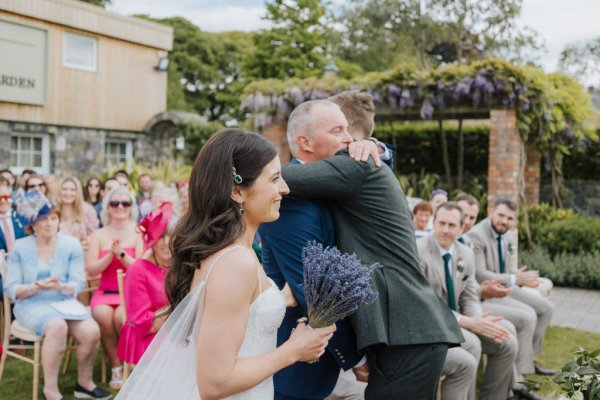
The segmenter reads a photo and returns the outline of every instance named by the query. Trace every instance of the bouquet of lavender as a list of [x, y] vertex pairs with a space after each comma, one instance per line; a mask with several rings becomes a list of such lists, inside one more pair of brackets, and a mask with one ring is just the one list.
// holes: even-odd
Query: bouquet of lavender
[[378, 298], [378, 294], [370, 285], [370, 272], [382, 266], [377, 263], [370, 266], [364, 266], [355, 254], [342, 254], [336, 247], [323, 249], [323, 245], [311, 240], [303, 249], [302, 255], [304, 270], [304, 292], [307, 305], [309, 327], [316, 328], [328, 326], [342, 319], [356, 311], [361, 304], [374, 302]]

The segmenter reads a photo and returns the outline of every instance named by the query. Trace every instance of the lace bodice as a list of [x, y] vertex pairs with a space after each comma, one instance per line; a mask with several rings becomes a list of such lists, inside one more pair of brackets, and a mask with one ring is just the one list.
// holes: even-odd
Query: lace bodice
[[[239, 358], [258, 356], [272, 351], [276, 348], [277, 336], [277, 331], [285, 315], [285, 302], [283, 297], [275, 284], [271, 280], [271, 286], [260, 294], [250, 306], [248, 320], [244, 338], [238, 354]], [[244, 400], [253, 400], [272, 399], [274, 392], [272, 376], [258, 385], [249, 390], [227, 398], [227, 399]]]

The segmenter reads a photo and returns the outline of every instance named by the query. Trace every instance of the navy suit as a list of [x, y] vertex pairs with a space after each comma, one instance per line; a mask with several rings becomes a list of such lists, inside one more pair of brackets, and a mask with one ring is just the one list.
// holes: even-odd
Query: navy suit
[[[15, 240], [26, 236], [25, 227], [27, 223], [25, 219], [14, 211], [11, 212], [11, 217], [14, 233]], [[7, 245], [5, 236], [4, 231], [0, 228], [0, 250], [7, 251]], [[3, 289], [3, 285], [2, 278], [0, 275], [0, 298], [2, 297]]]
[[[278, 331], [278, 347], [288, 339], [299, 318], [306, 316], [306, 303], [303, 290], [303, 278], [302, 249], [308, 241], [315, 240], [326, 246], [335, 246], [335, 237], [332, 218], [326, 206], [318, 201], [284, 199], [281, 205], [280, 218], [274, 222], [262, 224], [259, 230], [263, 248], [263, 263], [267, 274], [281, 289], [287, 281], [300, 306], [287, 309], [285, 317]], [[343, 320], [337, 323], [337, 330], [330, 341], [325, 352], [318, 362], [311, 364], [303, 362], [296, 363], [274, 374], [275, 399], [322, 399], [331, 393], [336, 384], [341, 367], [345, 370], [352, 368], [362, 357], [357, 351], [355, 336], [349, 320]]]

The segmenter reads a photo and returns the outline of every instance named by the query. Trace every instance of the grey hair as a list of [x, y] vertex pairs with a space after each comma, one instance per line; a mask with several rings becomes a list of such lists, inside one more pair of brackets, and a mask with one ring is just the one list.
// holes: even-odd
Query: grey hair
[[314, 115], [314, 109], [319, 106], [330, 107], [334, 107], [341, 111], [340, 107], [332, 101], [325, 99], [318, 99], [304, 102], [297, 106], [292, 112], [289, 117], [287, 125], [287, 137], [290, 150], [293, 154], [298, 153], [299, 147], [296, 139], [301, 134], [308, 136], [312, 136], [314, 132], [314, 124], [315, 120]]
[[121, 187], [117, 187], [109, 192], [103, 199], [102, 206], [101, 218], [102, 224], [105, 227], [109, 226], [111, 222], [111, 218], [108, 210], [110, 201], [111, 201], [113, 196], [119, 194], [124, 194], [128, 196], [132, 204], [130, 208], [130, 220], [137, 221], [138, 213], [138, 208], [135, 197], [127, 188]]

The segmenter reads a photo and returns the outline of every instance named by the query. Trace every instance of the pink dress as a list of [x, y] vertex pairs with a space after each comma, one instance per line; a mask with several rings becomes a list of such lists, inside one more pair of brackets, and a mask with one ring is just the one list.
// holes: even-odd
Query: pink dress
[[127, 283], [125, 287], [125, 299], [127, 319], [120, 333], [117, 354], [120, 359], [136, 365], [150, 344], [156, 333], [150, 333], [156, 312], [167, 304], [167, 299], [164, 288], [164, 283], [167, 271], [151, 262], [140, 258], [127, 269]]
[[[118, 292], [117, 270], [120, 269], [127, 272], [127, 269], [118, 257], [113, 257], [113, 258], [109, 265], [102, 271], [98, 288], [94, 293], [90, 301], [90, 305], [91, 309], [100, 304], [105, 304], [116, 307], [120, 304], [120, 300]], [[135, 258], [135, 247], [123, 248], [123, 251], [127, 254]], [[100, 250], [99, 258], [104, 257], [111, 250]]]

